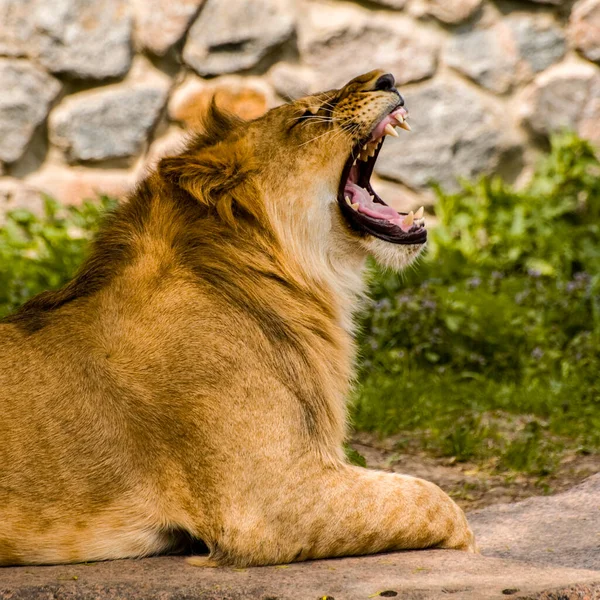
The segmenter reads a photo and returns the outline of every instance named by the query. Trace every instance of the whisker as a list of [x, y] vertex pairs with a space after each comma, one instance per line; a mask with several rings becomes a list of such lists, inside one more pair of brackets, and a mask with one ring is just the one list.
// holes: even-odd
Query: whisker
[[315, 141], [326, 135], [332, 134], [334, 133], [336, 134], [341, 132], [341, 130], [329, 130], [301, 144], [297, 147], [301, 147], [307, 144]]

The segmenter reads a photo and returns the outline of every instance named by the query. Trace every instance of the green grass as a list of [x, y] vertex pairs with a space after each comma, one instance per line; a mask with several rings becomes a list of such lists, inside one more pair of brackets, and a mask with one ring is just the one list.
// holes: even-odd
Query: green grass
[[[553, 138], [551, 151], [540, 163], [529, 186], [517, 191], [494, 177], [464, 183], [460, 193], [449, 195], [439, 189], [436, 210], [440, 225], [431, 233], [428, 255], [417, 267], [401, 275], [374, 270], [371, 304], [361, 320], [359, 381], [353, 400], [353, 422], [357, 429], [397, 435], [434, 454], [481, 463], [501, 472], [524, 472], [543, 476], [552, 473], [564, 452], [600, 452], [600, 191], [600, 163], [588, 143], [566, 134]], [[80, 208], [64, 209], [49, 199], [42, 219], [23, 211], [13, 212], [0, 230], [0, 318], [41, 290], [60, 287], [72, 276], [82, 259], [102, 213], [112, 204], [107, 198], [98, 203], [86, 203]], [[348, 449], [352, 460], [361, 460]]]

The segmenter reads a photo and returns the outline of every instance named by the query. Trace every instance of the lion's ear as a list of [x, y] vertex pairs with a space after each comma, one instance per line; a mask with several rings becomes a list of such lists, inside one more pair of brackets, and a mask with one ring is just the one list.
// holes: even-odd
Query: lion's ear
[[255, 184], [256, 162], [249, 146], [242, 139], [231, 142], [222, 142], [210, 147], [192, 148], [177, 156], [164, 158], [160, 161], [158, 169], [161, 176], [190, 194], [201, 203], [216, 211], [223, 220], [233, 225], [235, 225], [237, 208], [259, 219], [262, 205], [257, 198], [258, 192]]

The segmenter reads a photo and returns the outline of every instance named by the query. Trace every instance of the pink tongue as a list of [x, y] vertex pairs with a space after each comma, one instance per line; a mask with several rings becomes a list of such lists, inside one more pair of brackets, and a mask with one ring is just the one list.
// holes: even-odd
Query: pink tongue
[[359, 203], [358, 211], [367, 215], [373, 218], [387, 220], [393, 222], [396, 220], [402, 221], [402, 217], [392, 207], [373, 202], [367, 190], [348, 180], [345, 187], [345, 195], [350, 197], [352, 203]]

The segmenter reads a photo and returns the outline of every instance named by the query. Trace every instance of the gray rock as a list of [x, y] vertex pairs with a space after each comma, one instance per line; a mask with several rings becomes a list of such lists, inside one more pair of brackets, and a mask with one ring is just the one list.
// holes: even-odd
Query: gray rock
[[78, 93], [68, 98], [51, 113], [49, 123], [51, 141], [63, 150], [70, 162], [81, 161], [100, 161], [115, 158], [131, 157], [140, 153], [167, 99], [167, 91], [164, 86], [156, 84], [138, 84], [132, 85], [124, 83], [106, 87], [98, 91], [94, 90]]
[[571, 15], [569, 27], [569, 36], [574, 46], [588, 59], [596, 62], [600, 62], [600, 0], [581, 0], [574, 5]]
[[437, 38], [426, 29], [418, 30], [413, 23], [400, 16], [377, 14], [354, 5], [309, 3], [299, 24], [298, 46], [304, 62], [316, 72], [319, 88], [324, 89], [339, 87], [358, 75], [376, 68], [382, 68], [394, 74], [398, 85], [419, 81], [433, 76], [437, 67], [437, 58], [439, 47]]
[[413, 91], [407, 89], [405, 96], [412, 129], [410, 133], [401, 131], [398, 138], [388, 137], [376, 164], [376, 172], [384, 177], [400, 181], [413, 188], [424, 188], [432, 181], [440, 183], [448, 190], [457, 189], [457, 178], [463, 177], [472, 178], [482, 173], [493, 171], [501, 162], [506, 152], [512, 148], [511, 142], [506, 136], [500, 118], [490, 110], [470, 87], [453, 81], [436, 80]]
[[0, 0], [0, 55], [7, 56], [27, 56], [32, 52], [31, 39], [35, 29], [35, 20], [33, 17], [37, 0]]
[[123, 76], [128, 70], [131, 63], [131, 36], [132, 20], [127, 0], [48, 0], [37, 0], [34, 17], [36, 28], [35, 41], [36, 51], [39, 61], [53, 73], [63, 73], [78, 78], [100, 79]]
[[398, 9], [402, 9], [406, 4], [407, 0], [371, 0], [375, 3], [383, 6], [387, 8]]
[[269, 71], [268, 78], [276, 92], [282, 97], [288, 99], [296, 99], [312, 93], [317, 92], [316, 78], [314, 72], [309, 68], [296, 64], [292, 64], [284, 62], [278, 62]]
[[449, 42], [442, 56], [447, 64], [489, 90], [499, 93], [506, 93], [513, 86], [518, 58], [514, 41], [508, 29], [501, 24], [489, 29], [474, 30], [457, 33]]
[[12, 177], [0, 177], [0, 227], [4, 226], [6, 213], [19, 209], [27, 210], [38, 216], [42, 216], [44, 212], [45, 197], [36, 189], [20, 180]]
[[[573, 63], [557, 65], [539, 75], [526, 90], [522, 100], [521, 114], [531, 129], [538, 134], [548, 136], [551, 132], [567, 129], [576, 131], [583, 136], [600, 142], [600, 133], [598, 125], [600, 121], [600, 105], [596, 96], [600, 81], [600, 70], [590, 63], [584, 64]], [[591, 124], [596, 121], [595, 129]]]
[[551, 65], [559, 61], [564, 55], [566, 51], [565, 37], [559, 27], [547, 22], [528, 16], [516, 16], [508, 18], [505, 22], [512, 32], [516, 42], [519, 54], [527, 63], [533, 73], [541, 72]]
[[60, 91], [61, 86], [58, 81], [38, 67], [25, 60], [0, 58], [0, 86], [3, 90], [0, 94], [0, 160], [9, 163], [18, 160], [23, 154], [35, 130], [46, 118], [50, 105]]
[[589, 92], [589, 99], [585, 107], [578, 126], [578, 132], [581, 137], [591, 140], [600, 146], [600, 77], [595, 77], [591, 84]]
[[183, 60], [200, 75], [215, 75], [245, 70], [255, 66], [270, 48], [280, 44], [290, 37], [294, 29], [295, 19], [294, 3], [290, 0], [216, 0], [208, 0], [190, 30], [183, 53]]
[[203, 4], [205, 0], [132, 0], [135, 20], [135, 27], [136, 39], [141, 46], [158, 55], [163, 55], [175, 44], [181, 40], [191, 20]]
[[506, 558], [543, 565], [592, 569], [600, 569], [600, 474], [589, 478], [583, 483], [567, 492], [549, 497], [535, 497], [517, 503], [492, 506], [469, 514], [469, 521], [476, 534], [481, 551], [486, 556]]
[[[503, 598], [534, 599], [540, 597], [566, 600], [597, 597], [600, 592], [600, 571], [554, 567], [540, 567], [518, 562], [447, 550], [400, 552], [371, 556], [314, 561], [287, 565], [245, 569], [192, 567], [181, 557], [159, 557], [136, 560], [106, 561], [83, 565], [3, 568], [0, 583], [0, 598], [15, 600], [122, 600], [309, 600], [328, 598], [332, 600], [362, 600], [394, 597], [398, 600], [440, 600], [446, 598], [461, 600], [497, 600]], [[520, 531], [518, 521], [513, 526]]]
[[424, 5], [425, 12], [430, 15], [445, 23], [452, 24], [460, 23], [470, 18], [480, 7], [483, 0], [427, 0]]

